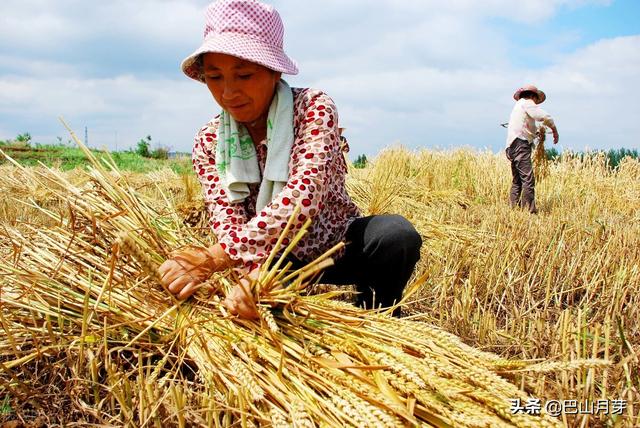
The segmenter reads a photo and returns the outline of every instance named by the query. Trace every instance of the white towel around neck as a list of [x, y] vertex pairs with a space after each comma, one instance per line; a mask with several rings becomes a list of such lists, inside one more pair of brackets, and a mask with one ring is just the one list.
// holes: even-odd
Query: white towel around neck
[[256, 205], [256, 212], [259, 212], [272, 201], [275, 196], [280, 193], [286, 184], [289, 174], [288, 165], [294, 140], [293, 119], [293, 95], [290, 87], [284, 80], [280, 80], [277, 85], [275, 94], [269, 109], [267, 121], [267, 155], [263, 177], [261, 178], [255, 147], [250, 135], [244, 126], [233, 119], [226, 110], [221, 111], [216, 152], [216, 165], [221, 184], [226, 193], [230, 203], [236, 203], [245, 199], [249, 194], [249, 184], [261, 183], [259, 189]]

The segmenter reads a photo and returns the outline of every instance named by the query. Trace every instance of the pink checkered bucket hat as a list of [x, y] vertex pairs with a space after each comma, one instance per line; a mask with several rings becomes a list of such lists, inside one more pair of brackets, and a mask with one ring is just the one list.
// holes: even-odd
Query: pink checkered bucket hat
[[197, 59], [201, 54], [211, 52], [227, 54], [261, 65], [273, 70], [292, 75], [298, 73], [297, 64], [284, 53], [283, 46], [284, 27], [279, 14], [273, 7], [255, 0], [219, 0], [209, 5], [205, 13], [205, 21], [204, 40], [201, 46], [191, 55], [182, 62], [182, 70], [189, 78], [204, 82]]

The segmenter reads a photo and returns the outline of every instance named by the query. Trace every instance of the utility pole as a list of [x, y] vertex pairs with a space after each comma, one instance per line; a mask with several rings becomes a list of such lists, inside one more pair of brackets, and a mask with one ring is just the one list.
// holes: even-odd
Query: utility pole
[[119, 151], [118, 150], [118, 133], [119, 132], [115, 131], [115, 152]]
[[88, 129], [86, 125], [85, 127], [85, 133], [84, 142], [85, 146], [89, 147], [88, 146]]

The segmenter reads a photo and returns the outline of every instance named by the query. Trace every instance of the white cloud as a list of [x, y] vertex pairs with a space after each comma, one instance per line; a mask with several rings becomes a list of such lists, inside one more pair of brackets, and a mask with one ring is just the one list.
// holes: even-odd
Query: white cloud
[[[411, 146], [488, 145], [498, 150], [503, 144], [504, 130], [497, 125], [507, 119], [512, 105], [511, 94], [516, 87], [529, 81], [539, 83], [550, 97], [544, 107], [557, 118], [564, 146], [580, 150], [586, 143], [599, 147], [634, 146], [633, 136], [638, 135], [638, 108], [628, 101], [629, 88], [637, 87], [640, 74], [639, 36], [604, 40], [567, 55], [553, 45], [573, 44], [576, 34], [559, 33], [552, 43], [526, 49], [553, 62], [544, 68], [516, 68], [511, 59], [512, 40], [490, 23], [496, 17], [525, 24], [545, 21], [561, 9], [576, 8], [586, 4], [608, 4], [609, 0], [446, 0], [378, 0], [373, 7], [369, 0], [312, 0], [302, 3], [291, 0], [273, 0], [286, 24], [285, 44], [288, 53], [300, 62], [301, 74], [288, 80], [294, 85], [324, 88], [336, 101], [354, 153], [372, 153], [396, 140]], [[114, 146], [116, 131], [121, 148], [150, 133], [155, 140], [187, 152], [196, 129], [218, 110], [205, 87], [183, 78], [178, 68], [181, 59], [196, 48], [202, 37], [203, 12], [208, 0], [155, 0], [95, 2], [76, 0], [45, 1], [3, 0], [0, 29], [0, 129], [7, 138], [25, 130], [49, 143], [63, 133], [55, 118], [62, 113], [80, 131], [87, 124], [92, 142]]]
[[352, 18], [353, 24], [366, 26], [372, 17], [380, 17], [384, 20], [394, 21], [399, 18], [403, 21], [419, 20], [423, 17], [441, 14], [459, 16], [462, 22], [471, 19], [480, 19], [484, 17], [503, 17], [518, 22], [532, 23], [550, 18], [562, 8], [572, 9], [591, 4], [600, 5], [609, 5], [613, 0], [481, 0], [377, 0], [374, 4], [369, 0], [350, 0], [346, 2], [342, 0], [305, 0], [305, 10], [317, 11], [319, 13], [304, 14], [300, 13], [300, 4], [293, 0], [274, 0], [273, 3], [289, 23], [294, 17], [303, 22], [316, 22], [320, 20], [334, 20], [342, 16]]
[[454, 71], [424, 67], [408, 68], [401, 71], [377, 71], [351, 74], [318, 79], [313, 85], [327, 90], [338, 102], [342, 122], [350, 131], [352, 148], [357, 152], [368, 152], [371, 145], [379, 148], [389, 143], [391, 137], [409, 145], [443, 146], [464, 144], [502, 147], [505, 131], [496, 125], [507, 120], [513, 102], [511, 95], [517, 87], [528, 82], [536, 83], [548, 93], [548, 100], [543, 106], [555, 117], [562, 136], [563, 147], [581, 151], [587, 144], [592, 148], [633, 147], [636, 143], [633, 136], [640, 134], [640, 124], [636, 119], [640, 114], [640, 108], [628, 99], [629, 88], [637, 87], [640, 82], [640, 35], [600, 41], [576, 52], [549, 67], [533, 71], [510, 68], [461, 68]]
[[610, 4], [612, 0], [522, 0], [518, 1], [506, 0], [485, 0], [481, 1], [473, 0], [452, 0], [452, 6], [460, 12], [467, 12], [475, 14], [482, 14], [486, 16], [498, 16], [508, 18], [517, 22], [521, 22], [530, 23], [544, 20], [550, 18], [562, 7], [574, 8], [590, 4], [598, 4], [605, 5]]
[[592, 148], [603, 147], [638, 147], [637, 135], [640, 135], [640, 107], [632, 100], [633, 88], [640, 86], [640, 36], [630, 36], [599, 41], [574, 53], [539, 75], [539, 80], [548, 88], [556, 115], [562, 120], [559, 125], [564, 128], [570, 139], [570, 148], [583, 149], [586, 145]]
[[6, 76], [11, 75], [23, 75], [49, 77], [54, 76], [81, 77], [77, 69], [72, 65], [64, 62], [44, 60], [37, 58], [26, 58], [22, 56], [14, 55], [4, 55], [0, 54], [0, 64], [4, 69]]
[[31, 0], [27, 2], [20, 0], [3, 0], [0, 30], [0, 39], [9, 40], [17, 47], [34, 47], [39, 48], [64, 47], [64, 43], [72, 43], [79, 38], [117, 34], [139, 38], [143, 37], [155, 40], [159, 43], [175, 40], [176, 36], [184, 37], [190, 34], [201, 34], [201, 30], [194, 27], [194, 23], [203, 21], [202, 11], [207, 1], [169, 0], [138, 0], [134, 2], [123, 0], [113, 0], [108, 2], [79, 0], [58, 0], [54, 2], [46, 0]]
[[86, 125], [90, 133], [90, 140], [97, 145], [115, 148], [116, 132], [120, 148], [131, 146], [140, 138], [150, 134], [156, 142], [170, 146], [174, 149], [189, 150], [195, 131], [218, 111], [205, 87], [185, 80], [180, 82], [164, 79], [152, 79], [142, 80], [132, 76], [121, 76], [108, 79], [83, 79], [14, 77], [0, 80], [0, 114], [4, 116], [21, 112], [21, 127], [12, 126], [14, 132], [4, 131], [7, 139], [24, 130], [46, 128], [50, 134], [34, 133], [34, 140], [38, 137], [42, 138], [41, 142], [55, 142], [55, 136], [64, 136], [66, 133], [56, 118], [63, 115], [80, 135]]
[[17, 49], [27, 47], [47, 49], [70, 40], [74, 35], [78, 34], [81, 26], [69, 24], [61, 12], [66, 9], [60, 9], [57, 13], [52, 9], [56, 6], [45, 0], [36, 0], [29, 2], [25, 2], [18, 0], [3, 0], [2, 15], [0, 19], [0, 39], [12, 45]]

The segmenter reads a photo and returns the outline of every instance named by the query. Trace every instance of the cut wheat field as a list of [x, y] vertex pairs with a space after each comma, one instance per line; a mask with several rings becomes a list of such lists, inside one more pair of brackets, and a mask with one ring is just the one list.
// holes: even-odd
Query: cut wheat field
[[[626, 158], [615, 171], [607, 167], [605, 157], [565, 158], [542, 168], [536, 188], [539, 215], [508, 207], [509, 165], [504, 156], [467, 150], [411, 152], [400, 147], [383, 150], [366, 168], [350, 170], [348, 191], [365, 214], [399, 213], [413, 222], [425, 242], [400, 320], [350, 306], [348, 292], [314, 285], [332, 253], [296, 272], [286, 271], [274, 253], [252, 288], [262, 318], [256, 322], [230, 318], [219, 300], [237, 280], [232, 273], [216, 274], [195, 298], [183, 303], [174, 301], [154, 281], [154, 270], [176, 247], [211, 244], [196, 177], [167, 169], [144, 174], [120, 172], [103, 160], [86, 172], [6, 165], [0, 167], [0, 419], [17, 426], [59, 425], [140, 426], [467, 426], [478, 427], [511, 426], [632, 427], [640, 424], [640, 162]], [[513, 414], [510, 399], [531, 400], [622, 400], [627, 404], [622, 415], [566, 414], [561, 416]]]
[[575, 158], [547, 165], [544, 177], [536, 183], [536, 197], [540, 212], [537, 216], [507, 207], [507, 196], [511, 179], [508, 161], [501, 155], [464, 151], [411, 153], [401, 148], [384, 151], [369, 169], [353, 171], [350, 187], [359, 204], [369, 213], [396, 212], [404, 215], [416, 225], [425, 241], [416, 274], [428, 276], [418, 300], [410, 307], [416, 319], [428, 320], [461, 337], [467, 343], [505, 356], [521, 358], [540, 358], [568, 364], [576, 358], [604, 358], [614, 361], [613, 366], [603, 371], [586, 370], [529, 376], [527, 380], [535, 396], [550, 399], [578, 399], [619, 398], [628, 400], [628, 426], [640, 426], [640, 361], [640, 207], [640, 162], [627, 158], [615, 172], [607, 167], [605, 157]]

